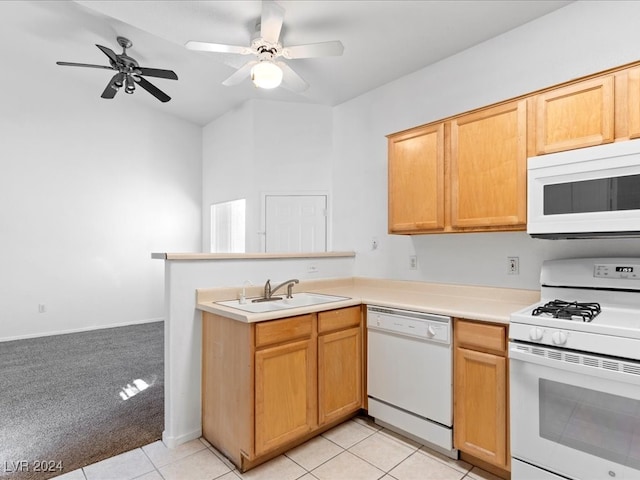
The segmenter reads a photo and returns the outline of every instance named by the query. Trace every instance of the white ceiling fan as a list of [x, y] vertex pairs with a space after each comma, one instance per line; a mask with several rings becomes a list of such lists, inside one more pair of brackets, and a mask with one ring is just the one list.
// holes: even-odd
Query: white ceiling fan
[[333, 41], [284, 47], [280, 41], [280, 35], [284, 19], [285, 10], [272, 0], [263, 0], [261, 17], [256, 24], [256, 32], [252, 35], [250, 47], [194, 41], [189, 41], [184, 45], [191, 50], [219, 53], [247, 55], [255, 55], [257, 58], [246, 63], [222, 83], [227, 86], [236, 85], [249, 76], [257, 87], [268, 89], [275, 88], [281, 84], [285, 88], [298, 93], [305, 90], [310, 86], [290, 66], [278, 58], [291, 59], [298, 59], [342, 55], [344, 48], [340, 41]]

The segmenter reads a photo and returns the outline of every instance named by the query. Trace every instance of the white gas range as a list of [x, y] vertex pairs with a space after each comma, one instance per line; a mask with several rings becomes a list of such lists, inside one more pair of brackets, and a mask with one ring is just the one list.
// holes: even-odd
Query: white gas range
[[511, 314], [509, 334], [512, 480], [553, 479], [640, 478], [640, 258], [582, 258], [546, 261], [541, 271], [541, 302]]

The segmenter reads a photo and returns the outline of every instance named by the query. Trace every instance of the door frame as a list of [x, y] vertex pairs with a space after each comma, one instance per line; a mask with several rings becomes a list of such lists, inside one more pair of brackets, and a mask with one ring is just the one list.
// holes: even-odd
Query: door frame
[[331, 215], [332, 209], [331, 196], [328, 190], [311, 191], [276, 191], [260, 192], [260, 199], [261, 203], [260, 210], [260, 229], [258, 233], [259, 237], [260, 247], [260, 252], [266, 252], [266, 201], [268, 196], [326, 196], [326, 252], [332, 251], [332, 228]]

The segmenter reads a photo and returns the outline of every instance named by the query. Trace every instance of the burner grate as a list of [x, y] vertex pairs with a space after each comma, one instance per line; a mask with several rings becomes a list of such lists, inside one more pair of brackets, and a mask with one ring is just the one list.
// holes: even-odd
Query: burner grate
[[555, 318], [571, 320], [581, 320], [584, 322], [590, 322], [601, 312], [600, 304], [589, 302], [569, 302], [561, 300], [555, 300], [549, 302], [542, 306], [537, 307], [533, 310], [532, 315], [537, 316], [545, 315]]

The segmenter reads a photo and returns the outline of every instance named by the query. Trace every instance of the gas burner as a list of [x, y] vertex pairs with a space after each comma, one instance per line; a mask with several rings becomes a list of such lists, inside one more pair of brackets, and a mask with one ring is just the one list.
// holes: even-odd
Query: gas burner
[[581, 320], [584, 322], [590, 322], [601, 312], [600, 304], [596, 303], [576, 302], [569, 302], [561, 300], [555, 300], [549, 302], [542, 306], [536, 307], [531, 314], [535, 316], [545, 315], [560, 319], [575, 320]]

